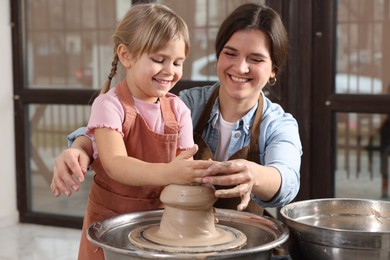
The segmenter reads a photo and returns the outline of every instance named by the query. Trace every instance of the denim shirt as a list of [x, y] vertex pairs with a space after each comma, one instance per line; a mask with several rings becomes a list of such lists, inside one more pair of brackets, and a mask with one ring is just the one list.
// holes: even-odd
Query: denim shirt
[[[294, 199], [299, 191], [300, 183], [300, 169], [302, 150], [297, 121], [288, 113], [285, 113], [281, 106], [272, 102], [262, 94], [264, 99], [262, 119], [260, 127], [259, 141], [260, 161], [261, 165], [274, 167], [280, 172], [282, 181], [281, 188], [271, 201], [263, 201], [252, 193], [252, 199], [263, 207], [277, 207], [286, 205]], [[194, 128], [195, 127], [201, 115], [208, 100], [219, 84], [218, 82], [213, 85], [205, 87], [196, 87], [179, 92], [179, 96], [190, 109]], [[237, 151], [249, 145], [252, 125], [257, 107], [257, 103], [251, 110], [238, 121], [232, 133], [228, 153], [228, 158]], [[213, 153], [215, 153], [219, 138], [216, 124], [220, 115], [218, 97], [214, 104], [207, 124], [202, 134], [203, 139], [210, 147]], [[84, 134], [86, 128], [79, 128], [68, 136], [68, 146], [72, 143], [77, 136]]]
[[[260, 126], [259, 140], [260, 162], [262, 166], [271, 166], [275, 168], [280, 172], [282, 181], [281, 187], [279, 191], [273, 199], [269, 201], [263, 201], [252, 193], [252, 198], [263, 207], [276, 207], [285, 205], [292, 201], [296, 196], [300, 187], [300, 168], [302, 149], [299, 133], [298, 124], [291, 114], [285, 113], [281, 106], [272, 102], [263, 95], [263, 109], [262, 120]], [[206, 104], [215, 89], [219, 86], [219, 81], [212, 86], [191, 88], [181, 91], [178, 95], [190, 109], [194, 128], [198, 122]], [[230, 144], [228, 150], [228, 158], [237, 151], [249, 145], [250, 143], [251, 130], [258, 104], [251, 109], [238, 121], [231, 135]], [[217, 127], [217, 122], [220, 115], [218, 97], [213, 106], [209, 119], [203, 132], [202, 137], [209, 146], [214, 154], [215, 153], [219, 138]]]

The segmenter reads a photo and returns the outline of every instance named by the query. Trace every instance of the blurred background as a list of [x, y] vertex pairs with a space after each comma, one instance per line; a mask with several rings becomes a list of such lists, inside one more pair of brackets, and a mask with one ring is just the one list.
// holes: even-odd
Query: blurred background
[[[14, 150], [5, 152], [12, 164], [10, 185], [3, 181], [6, 194], [2, 196], [3, 215], [16, 209], [20, 222], [80, 228], [93, 172], [88, 174], [81, 190], [70, 197], [55, 198], [49, 189], [55, 157], [67, 147], [66, 136], [78, 127], [87, 125], [92, 100], [110, 72], [113, 47], [111, 37], [117, 23], [132, 4], [139, 2], [159, 2], [169, 6], [182, 16], [189, 26], [191, 41], [190, 55], [185, 63], [183, 79], [173, 91], [177, 93], [180, 89], [210, 84], [216, 80], [214, 42], [219, 26], [226, 15], [243, 3], [254, 2], [269, 5], [281, 14], [290, 37], [290, 51], [288, 64], [276, 86], [264, 90], [267, 96], [280, 104], [298, 120], [304, 151], [301, 175], [301, 190], [296, 200], [327, 197], [349, 197], [388, 200], [388, 181], [390, 149], [390, 49], [390, 0], [291, 0], [287, 1], [277, 0], [250, 1], [236, 0], [178, 0], [156, 1], [102, 0], [18, 0], [9, 2], [9, 20], [2, 23], [11, 31], [9, 53], [12, 53], [12, 81], [6, 86], [12, 93], [13, 118], [8, 125], [12, 131], [11, 139]], [[14, 200], [5, 199], [16, 196]]]

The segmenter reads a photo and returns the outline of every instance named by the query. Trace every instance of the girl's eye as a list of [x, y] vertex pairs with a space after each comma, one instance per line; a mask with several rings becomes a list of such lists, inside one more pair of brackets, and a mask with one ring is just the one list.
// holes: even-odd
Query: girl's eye
[[162, 63], [165, 61], [162, 59], [152, 58], [153, 61], [157, 63]]
[[175, 61], [174, 66], [179, 67], [183, 66], [183, 63], [176, 62]]

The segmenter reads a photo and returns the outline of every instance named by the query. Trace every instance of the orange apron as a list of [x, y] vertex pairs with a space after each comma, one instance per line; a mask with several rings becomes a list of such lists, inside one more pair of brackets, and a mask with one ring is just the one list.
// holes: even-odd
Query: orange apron
[[[194, 142], [198, 145], [199, 149], [197, 153], [194, 157], [194, 159], [201, 160], [214, 159], [214, 156], [210, 148], [201, 135], [206, 126], [207, 122], [209, 119], [212, 108], [218, 95], [219, 88], [218, 86], [210, 97], [194, 130]], [[260, 164], [259, 153], [259, 130], [262, 116], [263, 102], [263, 98], [260, 96], [258, 103], [258, 108], [256, 112], [251, 132], [250, 143], [249, 145], [239, 150], [230, 157], [229, 160], [238, 159], [246, 159], [254, 162]], [[236, 209], [242, 198], [220, 198], [213, 206], [217, 208]], [[251, 200], [246, 210], [258, 214], [263, 214], [264, 209]], [[217, 186], [214, 188], [219, 189], [231, 188], [233, 187]]]
[[[91, 167], [95, 172], [94, 180], [92, 184], [88, 200], [86, 212], [84, 217], [81, 241], [79, 251], [79, 260], [104, 260], [103, 250], [89, 241], [85, 235], [90, 225], [95, 222], [104, 220], [124, 213], [157, 209], [163, 207], [159, 197], [163, 187], [159, 186], [132, 186], [119, 183], [111, 179], [107, 174], [101, 164], [98, 157], [94, 162]], [[132, 95], [125, 81], [121, 81], [116, 87], [117, 95], [125, 110], [125, 118], [123, 124], [124, 141], [126, 146], [128, 156], [134, 157], [147, 162], [156, 163], [167, 163], [173, 160], [176, 156], [178, 132], [178, 125], [174, 114], [167, 98], [160, 98], [161, 109], [165, 124], [164, 129], [164, 134], [159, 134], [150, 130], [143, 118], [136, 111]]]

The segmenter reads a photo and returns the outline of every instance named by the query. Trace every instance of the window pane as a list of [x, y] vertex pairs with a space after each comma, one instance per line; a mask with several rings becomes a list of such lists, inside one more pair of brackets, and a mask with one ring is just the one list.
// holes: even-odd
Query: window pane
[[55, 157], [59, 155], [67, 146], [66, 141], [66, 136], [71, 132], [80, 126], [86, 125], [89, 118], [90, 106], [72, 105], [42, 105], [28, 105], [28, 117], [31, 128], [30, 135], [27, 139], [29, 143], [26, 144], [29, 161], [27, 177], [29, 181], [30, 191], [30, 206], [32, 211], [77, 216], [83, 216], [93, 174], [87, 174], [85, 182], [81, 186], [81, 190], [75, 193], [69, 198], [63, 195], [58, 198], [53, 196], [49, 187], [51, 183]]
[[110, 1], [92, 0], [77, 1], [73, 0], [35, 0], [28, 2], [26, 10], [26, 29], [25, 34], [27, 45], [25, 54], [28, 80], [26, 88], [91, 88], [96, 89], [100, 88], [110, 71], [113, 44], [111, 38], [117, 23], [123, 17], [123, 10], [127, 11], [130, 6], [131, 1], [125, 0]]
[[390, 119], [388, 115], [380, 114], [342, 113], [337, 113], [336, 118], [337, 127], [336, 152], [335, 191], [337, 197], [365, 198], [371, 199], [388, 198], [388, 182], [387, 177], [389, 172], [388, 161], [390, 158]]
[[337, 43], [336, 70], [335, 92], [339, 94], [389, 94], [390, 90], [390, 76], [386, 68], [390, 68], [390, 54], [388, 47], [390, 44], [390, 34], [388, 33], [390, 24], [388, 1], [378, 0], [338, 0]]

